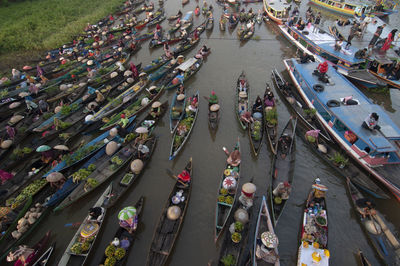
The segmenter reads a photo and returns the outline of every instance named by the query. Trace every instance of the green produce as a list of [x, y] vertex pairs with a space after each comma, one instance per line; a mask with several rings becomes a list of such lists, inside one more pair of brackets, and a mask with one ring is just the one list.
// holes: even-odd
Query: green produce
[[71, 247], [70, 251], [75, 254], [82, 254], [82, 247], [81, 243], [76, 243]]
[[111, 244], [106, 248], [105, 253], [106, 257], [110, 257], [113, 256], [116, 250], [115, 246]]
[[105, 262], [104, 266], [114, 266], [116, 263], [116, 258], [114, 257], [108, 257], [105, 261]]
[[117, 248], [114, 254], [114, 255], [117, 260], [121, 260], [126, 254], [126, 253], [125, 249], [121, 248]]
[[90, 247], [90, 243], [88, 242], [84, 242], [81, 246], [82, 252], [84, 252], [88, 251]]

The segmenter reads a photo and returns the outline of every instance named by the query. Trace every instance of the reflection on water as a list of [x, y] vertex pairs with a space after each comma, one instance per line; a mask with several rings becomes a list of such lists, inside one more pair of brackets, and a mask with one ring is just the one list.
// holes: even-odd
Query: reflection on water
[[[128, 265], [144, 265], [150, 245], [154, 229], [175, 181], [167, 175], [165, 169], [169, 169], [175, 173], [179, 173], [189, 157], [193, 157], [193, 166], [194, 172], [192, 193], [188, 209], [182, 229], [169, 260], [169, 265], [205, 265], [218, 254], [213, 238], [217, 191], [225, 163], [226, 157], [221, 148], [225, 145], [229, 150], [240, 136], [242, 151], [242, 171], [241, 184], [253, 179], [257, 187], [256, 207], [262, 195], [267, 195], [267, 188], [270, 181], [270, 168], [271, 154], [265, 142], [257, 159], [252, 157], [247, 133], [240, 129], [234, 110], [235, 86], [237, 78], [243, 69], [246, 72], [250, 86], [250, 101], [263, 94], [266, 82], [271, 83], [271, 71], [276, 67], [280, 72], [284, 70], [282, 59], [295, 56], [296, 51], [279, 32], [277, 27], [271, 22], [256, 26], [255, 36], [259, 36], [260, 41], [250, 40], [243, 45], [237, 39], [235, 31], [220, 32], [217, 22], [223, 9], [213, 2], [216, 25], [211, 33], [203, 33], [201, 42], [187, 57], [193, 56], [203, 43], [212, 48], [212, 52], [195, 77], [185, 83], [189, 94], [200, 91], [200, 97], [209, 95], [211, 90], [215, 90], [220, 100], [221, 109], [219, 126], [215, 136], [211, 136], [208, 128], [207, 103], [203, 98], [199, 102], [199, 115], [191, 135], [180, 155], [172, 162], [168, 160], [171, 139], [168, 112], [154, 132], [159, 140], [151, 161], [138, 181], [116, 205], [108, 211], [104, 226], [90, 260], [90, 265], [97, 265], [107, 245], [118, 226], [117, 215], [121, 208], [134, 204], [141, 195], [146, 197], [144, 208], [137, 238], [129, 255]], [[354, 254], [358, 248], [363, 250], [374, 266], [380, 264], [356, 219], [345, 188], [345, 181], [340, 177], [311, 152], [301, 138], [297, 138], [296, 168], [292, 194], [276, 228], [280, 241], [279, 249], [283, 265], [294, 265], [296, 261], [303, 205], [313, 180], [318, 176], [329, 189], [327, 199], [329, 218], [329, 248], [331, 252], [331, 265], [356, 265], [356, 258]], [[74, 234], [75, 229], [63, 227], [66, 223], [82, 221], [88, 210], [107, 186], [105, 184], [83, 200], [58, 213], [52, 213], [30, 239], [30, 245], [39, 239], [44, 232], [51, 229], [55, 235], [54, 239], [58, 244], [49, 265], [55, 265]], [[367, 93], [372, 100], [383, 106], [395, 122], [400, 124], [400, 118], [394, 115], [399, 108], [400, 96], [399, 91], [391, 90], [389, 95]], [[391, 223], [391, 227], [400, 226], [400, 217], [397, 211], [392, 211], [400, 205], [394, 200], [377, 202], [379, 208]], [[146, 64], [163, 53], [162, 48], [149, 51], [147, 40], [139, 52], [133, 56], [132, 62]], [[182, 9], [179, 1], [169, 1], [164, 4], [167, 16], [175, 14], [179, 8], [184, 13], [195, 8], [198, 3], [202, 7], [202, 2], [192, 1]], [[290, 115], [276, 92], [278, 102], [279, 130], [283, 128]], [[164, 94], [159, 101], [171, 100], [173, 91]], [[248, 5], [245, 9], [259, 10], [261, 3]], [[204, 21], [204, 16], [194, 17], [194, 25], [198, 25]], [[303, 1], [301, 10], [307, 10], [307, 2]], [[321, 10], [325, 14], [329, 14], [329, 20], [337, 17]], [[163, 22], [162, 26], [167, 27], [167, 22]]]

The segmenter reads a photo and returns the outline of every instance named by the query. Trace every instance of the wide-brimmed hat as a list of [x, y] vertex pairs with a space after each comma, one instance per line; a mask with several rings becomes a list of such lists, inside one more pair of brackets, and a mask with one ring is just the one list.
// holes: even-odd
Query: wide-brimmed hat
[[177, 96], [177, 100], [180, 101], [184, 100], [185, 96], [184, 94], [180, 94]]
[[56, 150], [62, 150], [67, 151], [70, 149], [65, 145], [57, 145], [52, 148]]
[[156, 101], [152, 104], [152, 108], [157, 108], [161, 106], [161, 102], [157, 101]]
[[147, 133], [148, 133], [148, 129], [145, 127], [140, 127], [136, 128], [135, 132], [140, 134]]
[[139, 74], [139, 77], [142, 77], [148, 75], [144, 72], [143, 72]]
[[50, 182], [57, 182], [64, 178], [64, 175], [62, 173], [58, 172], [53, 172], [49, 174], [46, 178], [47, 181]]
[[210, 106], [210, 111], [215, 112], [219, 110], [220, 108], [221, 107], [217, 104], [214, 104]]
[[277, 237], [274, 233], [267, 231], [268, 232], [263, 232], [261, 235], [261, 239], [263, 244], [268, 248], [269, 248], [273, 249], [277, 247], [279, 243], [279, 241]]

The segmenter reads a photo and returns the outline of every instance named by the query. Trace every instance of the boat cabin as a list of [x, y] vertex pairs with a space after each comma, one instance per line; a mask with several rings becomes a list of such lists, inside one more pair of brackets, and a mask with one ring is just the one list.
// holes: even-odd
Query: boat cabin
[[336, 12], [352, 16], [355, 15], [361, 16], [362, 14], [366, 14], [370, 13], [375, 9], [375, 5], [376, 4], [371, 1], [353, 0], [344, 0], [340, 1], [330, 0], [311, 0], [312, 3]]
[[285, 21], [286, 21], [289, 15], [289, 11], [290, 5], [285, 1], [287, 0], [263, 0], [263, 3], [264, 9], [267, 13], [270, 18], [276, 22], [276, 23], [281, 24]]
[[[355, 153], [367, 163], [372, 166], [376, 166], [386, 164], [400, 164], [400, 155], [399, 151], [400, 143], [400, 129], [378, 105], [374, 104], [362, 93], [357, 88], [334, 69], [330, 66], [327, 73], [329, 83], [323, 83], [313, 73], [319, 63], [313, 63], [301, 64], [294, 59], [289, 59], [284, 62], [289, 67], [295, 78], [297, 84], [300, 88], [301, 95], [306, 98], [308, 103], [314, 107], [325, 122], [325, 125], [336, 140], [350, 152]], [[373, 111], [379, 115], [378, 125], [380, 129], [369, 130], [362, 127], [364, 121]], [[351, 96], [355, 104], [349, 105], [344, 104], [343, 98]]]

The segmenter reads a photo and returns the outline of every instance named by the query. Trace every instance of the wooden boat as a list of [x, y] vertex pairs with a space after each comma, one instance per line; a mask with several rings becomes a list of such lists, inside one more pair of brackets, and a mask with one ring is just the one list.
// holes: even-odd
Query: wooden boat
[[[365, 233], [376, 252], [383, 261], [385, 265], [393, 265], [397, 264], [400, 260], [400, 248], [398, 240], [392, 234], [383, 220], [380, 216], [383, 216], [375, 208], [376, 214], [363, 217], [360, 211], [362, 210], [361, 201], [366, 199], [351, 181], [347, 178], [347, 187], [351, 197], [353, 207], [357, 217]], [[397, 247], [393, 244], [397, 242]]]
[[276, 257], [272, 256], [268, 253], [266, 256], [262, 256], [258, 257], [257, 254], [261, 253], [262, 255], [263, 249], [262, 245], [258, 244], [259, 238], [260, 240], [262, 232], [269, 232], [275, 235], [274, 228], [273, 223], [272, 223], [267, 203], [264, 195], [261, 202], [254, 234], [254, 240], [252, 258], [252, 263], [254, 266], [261, 265], [259, 266], [268, 265], [280, 266], [278, 247], [277, 246], [274, 250]]
[[182, 15], [182, 11], [181, 13], [179, 9], [179, 12], [175, 15], [173, 15], [167, 18], [167, 20], [172, 21], [173, 21], [181, 17], [182, 17], [183, 13]]
[[[100, 130], [108, 130], [115, 126], [120, 120], [122, 114], [125, 114], [126, 118], [130, 118], [134, 116], [137, 116], [150, 106], [157, 100], [158, 100], [164, 91], [164, 87], [149, 87], [153, 90], [150, 91], [146, 89], [142, 95], [138, 95], [133, 99], [132, 103], [120, 112], [112, 116], [107, 123], [100, 128]], [[142, 106], [142, 102], [145, 99], [149, 99], [148, 103]]]
[[269, 0], [263, 0], [263, 7], [269, 18], [278, 24], [282, 24], [288, 19], [291, 5], [286, 2], [287, 1]]
[[[131, 161], [134, 156], [135, 152], [133, 144], [134, 138], [130, 141], [125, 141], [123, 146], [114, 153], [110, 155], [106, 153], [102, 156], [97, 158], [96, 162], [94, 162], [95, 168], [89, 175], [85, 180], [79, 182], [79, 184], [69, 196], [54, 209], [54, 211], [58, 211], [63, 209], [67, 207], [76, 202], [87, 195], [93, 191], [102, 184], [108, 180], [121, 169], [125, 166]], [[134, 126], [129, 126], [126, 130], [128, 134], [134, 131]]]
[[153, 10], [154, 9], [154, 5], [152, 4], [148, 5], [150, 6], [145, 5], [136, 9], [132, 11], [135, 14], [139, 14], [145, 11], [148, 12]]
[[206, 30], [209, 31], [211, 31], [213, 29], [214, 25], [214, 18], [212, 17], [208, 17], [210, 18], [207, 18], [206, 26]]
[[[281, 214], [290, 196], [294, 175], [296, 143], [295, 138], [295, 134], [297, 122], [297, 119], [290, 118], [282, 132], [278, 141], [276, 153], [273, 158], [271, 172], [271, 181], [269, 191], [269, 196], [271, 208], [271, 215], [275, 227]], [[280, 194], [279, 196], [278, 187], [283, 187], [286, 181], [289, 185], [289, 186], [285, 193], [286, 195], [284, 199]], [[277, 193], [274, 193], [275, 189]]]
[[[248, 132], [250, 143], [251, 148], [255, 156], [258, 156], [260, 149], [261, 149], [264, 132], [264, 103], [263, 101], [261, 106], [262, 110], [256, 111], [252, 108], [251, 113], [252, 118], [255, 121], [248, 126]], [[255, 115], [257, 112], [260, 116]]]
[[183, 100], [179, 101], [178, 100], [178, 95], [175, 93], [173, 96], [173, 98], [170, 111], [170, 130], [172, 135], [175, 131], [179, 123], [183, 118], [185, 114], [186, 102], [186, 94]]
[[[130, 245], [129, 245], [128, 249], [124, 250], [126, 251], [125, 255], [121, 260], [117, 261], [115, 265], [117, 266], [121, 265], [125, 265], [127, 260], [130, 249], [131, 249], [137, 234], [135, 230], [133, 233], [130, 233], [125, 229], [119, 226], [112, 240], [119, 239], [120, 241], [124, 239], [128, 240]], [[136, 214], [138, 217], [139, 220], [140, 218], [143, 210], [144, 204], [144, 198], [145, 197], [141, 196], [134, 206], [136, 209]], [[104, 254], [103, 257], [99, 265], [105, 265], [105, 263], [107, 258]]]
[[[329, 133], [346, 153], [364, 169], [383, 184], [400, 200], [400, 188], [399, 181], [396, 174], [399, 170], [400, 164], [400, 160], [396, 155], [399, 151], [397, 138], [394, 136], [400, 136], [400, 129], [381, 108], [373, 103], [351, 83], [347, 80], [333, 68], [329, 68], [327, 74], [329, 78], [335, 84], [329, 83], [329, 89], [324, 89], [325, 86], [312, 73], [318, 63], [299, 64], [295, 59], [284, 60], [285, 67], [290, 71], [289, 73], [299, 93], [309, 108], [316, 109], [316, 117], [324, 126]], [[379, 122], [380, 130], [373, 132], [365, 129], [361, 126], [363, 122], [373, 111], [380, 115]], [[356, 105], [343, 105], [339, 102], [344, 95], [352, 95], [358, 104]], [[346, 131], [351, 131], [356, 137], [356, 142], [352, 143], [347, 140], [349, 132], [345, 135]]]
[[220, 107], [218, 104], [213, 106], [214, 105], [209, 103], [208, 106], [208, 124], [210, 129], [215, 132], [218, 128], [219, 118], [220, 120]]
[[227, 20], [225, 16], [223, 15], [221, 15], [221, 17], [219, 21], [219, 26], [221, 31], [225, 31], [226, 30], [226, 26]]
[[[181, 77], [181, 80], [182, 83], [186, 81], [196, 73], [201, 67], [203, 63], [203, 59], [191, 57], [183, 63], [176, 68], [182, 72], [183, 72], [183, 81]], [[174, 77], [170, 82], [166, 84], [166, 90], [168, 90], [176, 88], [179, 84], [179, 82], [177, 83], [173, 83]], [[177, 72], [175, 78], [178, 78], [179, 74]]]
[[361, 266], [372, 266], [372, 265], [367, 259], [363, 252], [360, 249], [357, 253], [358, 256], [361, 264]]
[[245, 41], [249, 39], [253, 36], [255, 29], [255, 23], [254, 21], [250, 21], [249, 23], [241, 25], [242, 26], [238, 29], [237, 34], [240, 41]]
[[[155, 230], [147, 259], [146, 265], [165, 265], [181, 229], [188, 205], [192, 184], [193, 174], [192, 159], [191, 157], [184, 169], [190, 174], [191, 180], [187, 185], [183, 185], [178, 180], [175, 184], [167, 200], [167, 202]], [[178, 219], [174, 220], [170, 220], [167, 215], [168, 209], [173, 206], [180, 207], [181, 213]], [[177, 193], [181, 192], [183, 201], [181, 201], [176, 205], [172, 203], [173, 198]]]
[[327, 2], [320, 0], [311, 0], [311, 4], [312, 3], [316, 5], [327, 9], [330, 11], [336, 12], [345, 15], [353, 17], [353, 16], [358, 15], [356, 16], [366, 15], [374, 11], [375, 10], [375, 6], [374, 2], [370, 1], [358, 1], [350, 0], [342, 1], [332, 0], [331, 2]]
[[[199, 106], [196, 107], [194, 111], [190, 102], [191, 98], [187, 99], [186, 107], [184, 111], [184, 115], [180, 121], [179, 121], [175, 131], [174, 130], [171, 146], [169, 160], [173, 160], [178, 154], [185, 144], [189, 137], [191, 133], [196, 122], [199, 110]], [[193, 98], [197, 98], [197, 104], [199, 99], [199, 91], [197, 91]]]
[[[214, 241], [217, 242], [225, 227], [231, 212], [236, 199], [237, 193], [240, 177], [240, 164], [234, 168], [230, 164], [226, 163], [225, 169], [222, 175], [221, 181], [218, 190], [218, 197], [216, 206], [215, 219], [215, 228]], [[236, 187], [231, 189], [227, 194], [223, 192], [224, 186], [224, 180], [229, 176], [233, 177], [236, 181]], [[240, 153], [240, 143], [238, 138], [233, 150], [238, 150]]]
[[275, 82], [278, 93], [281, 95], [285, 103], [287, 103], [291, 109], [295, 112], [297, 116], [304, 125], [310, 130], [320, 130], [319, 135], [321, 137], [328, 142], [333, 143], [333, 141], [328, 133], [323, 126], [315, 116], [312, 116], [312, 110], [310, 109], [296, 92], [295, 90], [291, 90], [290, 85], [286, 85], [287, 83], [278, 72], [275, 68], [272, 72], [272, 77]]
[[[314, 184], [307, 198], [303, 215], [301, 230], [301, 239], [298, 254], [297, 266], [301, 266], [305, 264], [311, 265], [319, 260], [319, 265], [324, 266], [329, 266], [329, 261], [330, 253], [328, 249], [328, 215], [325, 194], [327, 187], [321, 184]], [[315, 197], [315, 193], [319, 194], [318, 198]], [[308, 228], [313, 228], [316, 230], [312, 231]]]
[[147, 73], [149, 73], [156, 70], [166, 63], [170, 61], [171, 59], [172, 58], [168, 58], [164, 55], [160, 56], [160, 57], [153, 60], [152, 61], [150, 64], [143, 67], [143, 71]]
[[38, 259], [32, 266], [46, 266], [55, 248], [56, 244], [56, 242], [54, 242]]
[[[240, 125], [243, 130], [246, 130], [248, 126], [246, 122], [242, 121], [241, 116], [244, 113], [249, 111], [249, 92], [250, 88], [245, 74], [243, 70], [237, 81], [236, 88], [235, 110], [235, 111]], [[243, 85], [245, 89], [244, 94], [241, 90], [241, 82], [245, 84]]]
[[[249, 219], [247, 223], [241, 223], [242, 230], [239, 232], [241, 237], [239, 242], [234, 242], [233, 237], [233, 233], [230, 232], [233, 228], [234, 233], [238, 233], [235, 229], [235, 227], [226, 231], [225, 233], [223, 242], [220, 250], [218, 262], [217, 266], [223, 266], [227, 265], [222, 261], [228, 257], [233, 257], [234, 263], [229, 265], [245, 265], [242, 261], [244, 256], [245, 256], [245, 252], [250, 252], [250, 250], [246, 251], [247, 241], [249, 237], [250, 222], [252, 218], [253, 211], [251, 207], [249, 208], [243, 205], [240, 201], [236, 201], [236, 202], [233, 206], [232, 210], [234, 210], [235, 215], [237, 211], [241, 211], [243, 216], [247, 213], [248, 219]], [[233, 214], [228, 220], [228, 225], [235, 226], [237, 222]]]
[[168, 32], [170, 35], [174, 33], [180, 29], [181, 27], [181, 23], [179, 22], [180, 23], [176, 23], [172, 25], [170, 25], [171, 27], [168, 31]]
[[181, 54], [190, 50], [196, 46], [199, 43], [200, 39], [201, 38], [196, 38], [198, 39], [193, 39], [189, 42], [185, 41], [186, 40], [181, 41], [177, 46], [172, 49], [172, 53], [175, 55]]
[[161, 23], [161, 22], [167, 18], [165, 16], [163, 11], [162, 14], [159, 16], [155, 18], [148, 23], [147, 22], [147, 27], [149, 28], [156, 25]]
[[156, 71], [155, 72], [150, 74], [149, 76], [149, 80], [152, 81], [157, 81], [166, 75], [174, 70], [174, 69], [178, 64], [173, 61], [168, 61], [163, 65]]
[[[17, 212], [17, 215], [13, 222], [11, 223], [5, 231], [0, 238], [0, 245], [4, 245], [4, 244], [8, 237], [14, 230], [17, 226], [18, 220], [23, 217], [30, 207], [32, 203], [32, 196], [30, 196], [26, 201], [24, 205], [20, 205], [20, 206], [13, 210], [12, 210], [15, 215]], [[12, 213], [11, 212], [7, 214], [7, 217], [11, 217]]]
[[[265, 120], [266, 120], [264, 124], [265, 130], [266, 133], [269, 146], [273, 154], [276, 154], [277, 145], [278, 129], [278, 120], [277, 109], [275, 105], [272, 107], [268, 107], [264, 108], [264, 116]], [[272, 89], [270, 87], [268, 83], [267, 84], [266, 89], [264, 93], [263, 101], [264, 103], [267, 98], [269, 93], [272, 93]]]
[[161, 21], [159, 21], [160, 17], [163, 17], [165, 20], [164, 12], [163, 8], [159, 8], [154, 14], [153, 18], [151, 19], [147, 19], [147, 18], [143, 20], [138, 22], [135, 27], [136, 30], [140, 30], [149, 25], [150, 24], [151, 26], [155, 25]]
[[[231, 14], [228, 19], [228, 28], [231, 30], [233, 30], [236, 26], [238, 24], [239, 20], [237, 16], [238, 15], [232, 14]], [[232, 15], [232, 20], [231, 18]]]
[[142, 34], [135, 37], [134, 40], [138, 42], [140, 42], [150, 39], [154, 36], [154, 33], [152, 32], [149, 32]]
[[[76, 265], [84, 265], [95, 243], [97, 236], [101, 229], [107, 209], [103, 207], [112, 194], [112, 182], [106, 189], [97, 201], [93, 207], [102, 207], [103, 209], [103, 217], [98, 223], [94, 223], [89, 220], [89, 215], [84, 219], [81, 225], [74, 236], [69, 244], [66, 249], [57, 266]], [[83, 241], [84, 242], [89, 244], [87, 251], [81, 254], [75, 253], [73, 248], [76, 244], [76, 246], [82, 246]], [[86, 234], [87, 237], [82, 236], [82, 234]]]
[[31, 262], [25, 265], [30, 266], [32, 266], [44, 252], [46, 248], [51, 235], [51, 231], [48, 231], [43, 238], [36, 243], [32, 248], [34, 250], [32, 254], [30, 254], [31, 260]]
[[149, 48], [151, 49], [163, 46], [165, 44], [170, 44], [168, 45], [174, 44], [182, 40], [182, 38], [183, 37], [179, 36], [171, 39], [164, 39], [158, 40], [152, 39], [149, 43]]

